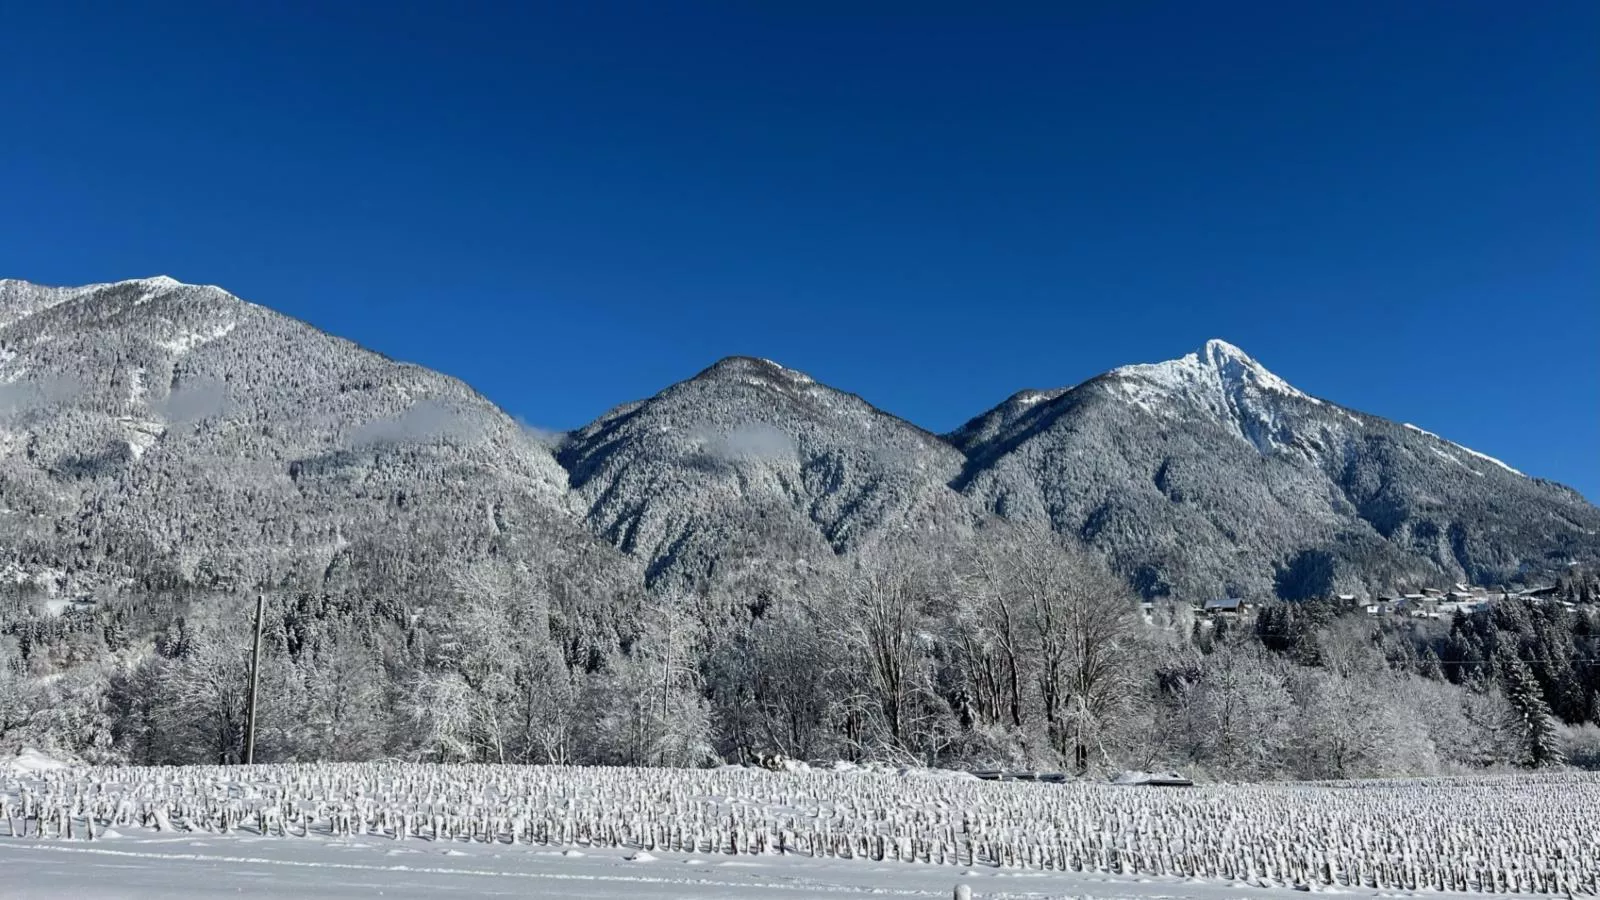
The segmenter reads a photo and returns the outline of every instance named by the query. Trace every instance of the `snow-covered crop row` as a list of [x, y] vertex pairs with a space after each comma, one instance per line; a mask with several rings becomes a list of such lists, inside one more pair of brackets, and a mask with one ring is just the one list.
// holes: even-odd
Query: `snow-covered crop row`
[[431, 765], [377, 763], [238, 767], [88, 768], [0, 776], [0, 839], [97, 840], [138, 829], [261, 834], [293, 840], [364, 834], [401, 841], [460, 841], [589, 846], [729, 854], [774, 854], [1218, 879], [1294, 886], [1362, 886], [1382, 889], [1593, 894], [1600, 892], [1600, 776], [1565, 773], [1484, 778], [1314, 785], [1211, 786], [1175, 790], [1090, 784], [995, 783], [955, 778], [861, 773]]

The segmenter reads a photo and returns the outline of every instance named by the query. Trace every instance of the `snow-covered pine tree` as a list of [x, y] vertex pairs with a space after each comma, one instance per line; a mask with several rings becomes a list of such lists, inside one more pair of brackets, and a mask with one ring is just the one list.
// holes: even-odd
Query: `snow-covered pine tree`
[[1540, 686], [1525, 663], [1508, 646], [1502, 645], [1497, 653], [1497, 667], [1506, 697], [1514, 711], [1515, 723], [1523, 743], [1525, 765], [1541, 767], [1558, 763], [1561, 758], [1560, 742], [1555, 721], [1543, 696]]

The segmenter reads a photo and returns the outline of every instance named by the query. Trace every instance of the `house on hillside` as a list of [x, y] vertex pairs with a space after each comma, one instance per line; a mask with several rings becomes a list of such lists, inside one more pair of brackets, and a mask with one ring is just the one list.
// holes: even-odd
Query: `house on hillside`
[[1450, 600], [1439, 604], [1437, 608], [1438, 618], [1453, 618], [1458, 611], [1464, 615], [1470, 615], [1490, 608], [1491, 600], [1486, 596], [1478, 596], [1476, 597], [1468, 597], [1458, 600]]
[[1393, 605], [1394, 612], [1415, 617], [1431, 617], [1437, 614], [1439, 604], [1443, 599], [1442, 592], [1436, 593], [1421, 592], [1423, 593], [1410, 593], [1398, 599]]
[[1208, 599], [1197, 612], [1209, 618], [1218, 618], [1237, 619], [1249, 615], [1254, 609], [1254, 604], [1239, 598]]

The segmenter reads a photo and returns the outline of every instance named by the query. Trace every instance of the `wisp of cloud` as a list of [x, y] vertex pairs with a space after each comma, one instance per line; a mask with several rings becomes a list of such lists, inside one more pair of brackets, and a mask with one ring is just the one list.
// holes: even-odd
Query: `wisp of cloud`
[[430, 443], [436, 441], [469, 442], [481, 435], [481, 425], [470, 420], [461, 410], [435, 399], [428, 398], [418, 401], [399, 415], [368, 422], [357, 428], [350, 436], [348, 442], [351, 449], [368, 449], [380, 446], [411, 443]]
[[706, 456], [721, 462], [733, 462], [743, 460], [775, 460], [795, 457], [797, 448], [793, 437], [773, 426], [763, 423], [744, 423], [724, 432], [702, 435], [702, 451]]
[[219, 379], [210, 377], [201, 377], [183, 381], [172, 389], [165, 401], [158, 405], [158, 409], [171, 424], [188, 424], [221, 415], [226, 411], [228, 401], [226, 384]]
[[82, 393], [82, 385], [68, 375], [49, 376], [35, 380], [0, 384], [0, 419], [11, 419], [36, 411], [68, 403]]

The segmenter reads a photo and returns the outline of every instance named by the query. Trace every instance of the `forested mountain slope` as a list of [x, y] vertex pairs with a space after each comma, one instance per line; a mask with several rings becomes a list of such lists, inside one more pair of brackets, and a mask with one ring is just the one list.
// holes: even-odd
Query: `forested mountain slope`
[[588, 559], [583, 565], [627, 569], [631, 566], [587, 536], [568, 505], [566, 475], [545, 446], [464, 383], [421, 367], [398, 363], [217, 289], [157, 278], [67, 289], [0, 281], [0, 539], [9, 580], [71, 598], [171, 587], [375, 590], [403, 579], [412, 591], [443, 590], [447, 568], [491, 554], [519, 561], [513, 568], [531, 570], [553, 553]]
[[[1305, 395], [1221, 340], [1176, 361], [1120, 368], [1073, 388], [1022, 392], [943, 439], [772, 361], [732, 356], [648, 399], [618, 407], [550, 449], [461, 382], [422, 368], [392, 361], [221, 291], [160, 278], [71, 289], [0, 281], [0, 525], [13, 581], [48, 580], [63, 597], [141, 583], [316, 586], [354, 568], [408, 566], [412, 577], [432, 578], [429, 560], [469, 559], [514, 545], [534, 569], [573, 552], [625, 581], [637, 565], [652, 585], [688, 585], [744, 567], [799, 572], [833, 564], [876, 541], [914, 536], [923, 547], [957, 542], [990, 517], [1049, 527], [1099, 550], [1147, 596], [1292, 598], [1450, 582], [1517, 583], [1555, 575], [1574, 560], [1600, 560], [1600, 511], [1577, 495], [1434, 436]], [[585, 536], [585, 529], [624, 552], [629, 563]]]
[[939, 438], [807, 376], [765, 360], [733, 356], [647, 400], [620, 407], [573, 434], [558, 454], [595, 530], [625, 551], [647, 561], [653, 581], [670, 576], [691, 579], [707, 576], [728, 552], [767, 554], [775, 562], [816, 564], [889, 534], [950, 535], [971, 528], [971, 507], [946, 486], [959, 474], [964, 457]]
[[1559, 574], [1571, 561], [1600, 559], [1600, 511], [1568, 488], [1520, 474], [1505, 465], [1433, 435], [1308, 396], [1279, 379], [1236, 347], [1215, 340], [1181, 360], [1120, 368], [1069, 390], [1019, 395], [948, 436], [969, 458], [956, 487], [987, 509], [1009, 519], [1046, 525], [1103, 551], [1147, 596], [1300, 598], [1464, 581], [1486, 584], [1511, 583]]

